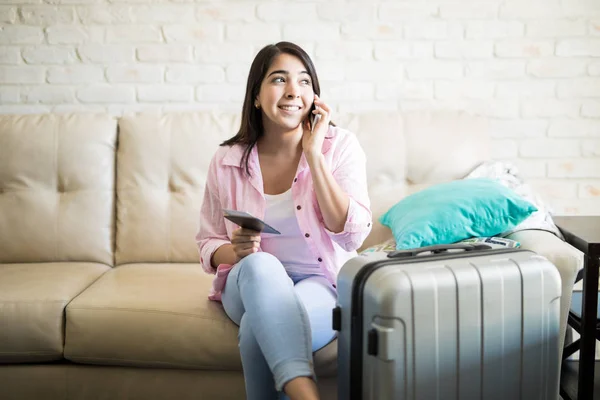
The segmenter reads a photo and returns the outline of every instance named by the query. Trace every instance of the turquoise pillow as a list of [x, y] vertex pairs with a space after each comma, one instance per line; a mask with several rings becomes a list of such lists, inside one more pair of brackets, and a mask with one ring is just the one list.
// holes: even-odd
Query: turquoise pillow
[[435, 185], [411, 195], [398, 202], [379, 218], [380, 222], [392, 230], [396, 243], [396, 249], [409, 249], [438, 244], [447, 244], [474, 237], [483, 237], [494, 236], [513, 228], [538, 209], [501, 183], [490, 179], [478, 178], [474, 179], [459, 180]]

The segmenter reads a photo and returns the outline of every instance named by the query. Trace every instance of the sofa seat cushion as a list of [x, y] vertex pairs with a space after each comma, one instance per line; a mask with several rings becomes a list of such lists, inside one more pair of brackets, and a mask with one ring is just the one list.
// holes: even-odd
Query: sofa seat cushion
[[220, 303], [209, 301], [207, 297], [212, 278], [203, 271], [199, 264], [139, 264], [122, 264], [106, 274], [68, 306], [66, 314], [66, 331], [65, 358], [81, 363], [131, 366], [241, 370], [241, 364], [238, 354], [236, 325], [227, 318]]
[[49, 263], [0, 264], [0, 363], [39, 362], [57, 360], [63, 358], [64, 328], [64, 309], [68, 303], [110, 268], [103, 264], [70, 262], [66, 263]]
[[[237, 339], [238, 328], [226, 315], [220, 302], [209, 301], [207, 297], [213, 277], [203, 272], [199, 264], [125, 264], [114, 268], [68, 305], [65, 351], [65, 358], [78, 363], [148, 367], [223, 370], [242, 370]], [[336, 352], [328, 349], [326, 359], [335, 358]], [[320, 365], [321, 370], [331, 370]]]

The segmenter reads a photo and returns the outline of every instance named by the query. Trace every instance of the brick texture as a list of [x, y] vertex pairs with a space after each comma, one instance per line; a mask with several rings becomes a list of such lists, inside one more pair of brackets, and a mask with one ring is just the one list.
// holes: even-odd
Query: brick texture
[[492, 0], [362, 1], [292, 0], [288, 1], [244, 0], [216, 2], [195, 0], [2, 0], [0, 7], [0, 113], [105, 111], [115, 115], [133, 111], [214, 110], [239, 111], [243, 100], [246, 80], [252, 59], [262, 46], [282, 40], [293, 40], [309, 52], [320, 75], [322, 98], [337, 112], [430, 109], [465, 110], [489, 118], [494, 158], [514, 162], [557, 213], [573, 214], [600, 213], [600, 2], [588, 0]]

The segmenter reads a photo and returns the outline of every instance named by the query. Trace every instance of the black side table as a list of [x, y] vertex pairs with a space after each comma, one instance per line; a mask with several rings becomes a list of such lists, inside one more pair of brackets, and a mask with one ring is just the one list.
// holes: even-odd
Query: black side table
[[565, 237], [567, 242], [584, 253], [583, 288], [583, 298], [581, 318], [579, 326], [573, 326], [580, 334], [579, 360], [577, 394], [577, 400], [587, 399], [592, 400], [594, 395], [594, 379], [598, 293], [598, 288], [600, 253], [600, 216], [565, 216], [563, 217], [554, 217], [554, 221]]

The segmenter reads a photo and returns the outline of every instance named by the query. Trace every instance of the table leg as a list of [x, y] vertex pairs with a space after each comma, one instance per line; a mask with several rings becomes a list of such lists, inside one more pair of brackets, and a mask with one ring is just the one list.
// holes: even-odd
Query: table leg
[[599, 260], [597, 255], [590, 255], [590, 257], [585, 257], [585, 269], [583, 283], [583, 296], [581, 336], [581, 341], [579, 367], [578, 394], [578, 399], [593, 400], [595, 356], [597, 307], [598, 303]]

